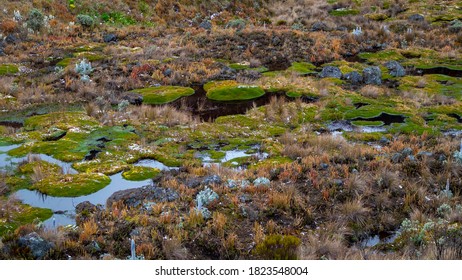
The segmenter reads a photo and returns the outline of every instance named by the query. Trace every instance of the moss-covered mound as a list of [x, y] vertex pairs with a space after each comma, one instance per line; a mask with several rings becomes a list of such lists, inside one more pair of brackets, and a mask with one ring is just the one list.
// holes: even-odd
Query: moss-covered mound
[[207, 93], [207, 97], [210, 99], [220, 101], [231, 101], [248, 100], [260, 97], [264, 95], [265, 91], [261, 88], [257, 86], [253, 85], [244, 85], [232, 80], [227, 80], [225, 81], [216, 81], [210, 82], [204, 85], [204, 88]]
[[98, 173], [91, 174], [89, 173], [82, 173], [71, 175], [70, 174], [55, 176], [51, 176], [44, 179], [30, 187], [50, 196], [61, 197], [76, 197], [91, 194], [103, 188], [109, 184], [111, 180], [108, 176]]
[[143, 103], [148, 104], [156, 105], [165, 104], [172, 102], [180, 98], [185, 96], [189, 96], [195, 93], [193, 89], [188, 87], [172, 86], [161, 86], [157, 87], [152, 87], [140, 89], [133, 90], [133, 92], [143, 95]]
[[133, 166], [129, 170], [122, 173], [122, 177], [127, 180], [134, 181], [141, 181], [152, 178], [160, 172], [160, 170], [155, 168], [140, 166]]
[[10, 64], [4, 64], [0, 65], [0, 76], [2, 75], [13, 74], [17, 73], [19, 70], [19, 69], [16, 65]]
[[31, 207], [31, 206], [18, 203], [14, 204], [14, 211], [11, 211], [9, 217], [4, 219], [0, 219], [0, 237], [9, 231], [12, 232], [20, 226], [32, 223], [35, 221], [44, 221], [50, 218], [53, 214], [52, 210], [48, 209], [39, 208]]

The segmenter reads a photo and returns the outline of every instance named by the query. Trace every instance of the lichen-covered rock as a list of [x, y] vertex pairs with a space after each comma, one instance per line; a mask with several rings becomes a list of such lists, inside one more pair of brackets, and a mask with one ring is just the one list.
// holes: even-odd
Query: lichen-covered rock
[[200, 210], [201, 206], [206, 206], [208, 205], [219, 198], [218, 194], [211, 189], [207, 187], [205, 187], [204, 190], [203, 190], [197, 194], [196, 199], [196, 204]]
[[271, 182], [270, 181], [270, 180], [264, 177], [260, 177], [258, 178], [253, 181], [253, 185], [256, 186], [269, 186]]
[[319, 75], [322, 78], [331, 77], [340, 79], [342, 76], [341, 70], [337, 67], [333, 66], [325, 66]]
[[218, 185], [222, 183], [222, 180], [220, 176], [216, 175], [212, 175], [204, 178], [202, 183], [205, 185]]
[[381, 71], [379, 67], [375, 66], [370, 66], [372, 67], [368, 67], [363, 70], [363, 76], [364, 82], [365, 84], [374, 85], [380, 85], [382, 84]]
[[41, 237], [35, 232], [33, 232], [26, 235], [27, 236], [20, 237], [18, 241], [18, 245], [22, 247], [27, 248], [31, 251], [30, 252], [35, 259], [43, 259], [49, 251], [55, 247], [55, 244], [49, 241], [45, 240]]
[[405, 70], [401, 64], [396, 61], [392, 60], [385, 63], [385, 68], [386, 66], [389, 71], [390, 75], [394, 76], [395, 77], [402, 77], [406, 75]]
[[212, 28], [212, 24], [209, 20], [205, 20], [199, 24], [199, 27], [204, 29], [207, 30], [211, 30]]
[[358, 85], [362, 83], [363, 82], [363, 78], [361, 74], [360, 75], [357, 71], [353, 71], [348, 73], [347, 73], [344, 75], [343, 76], [344, 79], [348, 81], [352, 84], [354, 85]]
[[169, 188], [164, 188], [153, 185], [149, 185], [138, 188], [130, 189], [126, 190], [118, 191], [113, 194], [108, 198], [106, 203], [109, 208], [114, 202], [121, 201], [128, 207], [137, 207], [143, 203], [144, 200], [149, 201], [170, 202], [180, 198], [177, 192]]

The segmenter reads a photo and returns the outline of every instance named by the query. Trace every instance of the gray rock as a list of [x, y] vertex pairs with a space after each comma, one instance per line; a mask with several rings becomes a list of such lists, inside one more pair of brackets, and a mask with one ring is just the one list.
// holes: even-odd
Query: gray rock
[[380, 144], [382, 145], [386, 145], [390, 143], [389, 139], [388, 139], [384, 136], [382, 136], [379, 141]]
[[253, 181], [253, 185], [256, 186], [269, 186], [271, 182], [270, 181], [270, 180], [264, 177], [260, 177], [258, 178]]
[[163, 71], [163, 75], [167, 77], [170, 77], [173, 72], [172, 69], [168, 68], [167, 69]]
[[391, 158], [391, 161], [396, 164], [397, 163], [401, 163], [405, 158], [405, 156], [403, 154], [399, 153], [394, 153]]
[[14, 44], [18, 42], [19, 42], [19, 40], [15, 35], [11, 34], [7, 35], [5, 38], [5, 42], [9, 44]]
[[342, 76], [342, 74], [339, 68], [334, 66], [328, 66], [324, 67], [319, 75], [322, 78], [331, 77], [340, 79]]
[[26, 235], [27, 236], [20, 237], [18, 242], [19, 246], [26, 248], [30, 248], [29, 249], [32, 255], [35, 259], [43, 259], [49, 251], [55, 247], [55, 244], [40, 237], [36, 232], [33, 232]]
[[142, 204], [144, 200], [150, 201], [167, 202], [176, 201], [179, 197], [177, 192], [169, 188], [164, 188], [152, 185], [138, 188], [119, 191], [116, 192], [109, 197], [106, 204], [109, 208], [115, 201], [122, 201], [126, 206], [131, 207], [136, 207]]
[[344, 182], [343, 184], [343, 180], [339, 179], [334, 179], [333, 182], [334, 185], [337, 186], [343, 186]]
[[405, 70], [401, 64], [396, 61], [392, 60], [385, 63], [385, 67], [389, 70], [390, 75], [394, 76], [395, 77], [402, 77], [406, 75]]
[[216, 175], [212, 175], [204, 178], [202, 183], [205, 185], [218, 185], [222, 183], [222, 180], [220, 176]]
[[411, 148], [407, 147], [403, 149], [400, 153], [404, 155], [404, 156], [408, 156], [413, 154], [413, 152]]
[[414, 22], [421, 22], [425, 21], [425, 17], [423, 15], [419, 14], [414, 14], [408, 17], [408, 19], [409, 21]]
[[200, 23], [199, 27], [207, 30], [211, 30], [212, 28], [212, 23], [208, 20], [204, 20], [204, 21]]
[[97, 207], [93, 204], [88, 201], [84, 201], [76, 205], [75, 210], [76, 210], [76, 214], [81, 214], [82, 212], [93, 213], [97, 210]]
[[433, 156], [433, 153], [431, 152], [423, 151], [419, 151], [417, 154], [418, 157], [429, 157]]
[[347, 73], [344, 75], [343, 76], [344, 79], [348, 81], [352, 84], [354, 85], [358, 85], [362, 83], [363, 82], [363, 78], [361, 74], [360, 75], [357, 71], [353, 71], [348, 73]]
[[380, 85], [382, 84], [381, 71], [379, 67], [375, 66], [370, 66], [372, 67], [368, 67], [363, 70], [363, 76], [364, 82], [365, 84], [374, 85]]
[[331, 31], [331, 30], [325, 22], [319, 21], [312, 24], [310, 31], [316, 32], [314, 31]]
[[107, 34], [103, 35], [103, 40], [105, 43], [116, 42], [117, 42], [118, 39], [116, 35], [111, 33], [109, 34]]
[[324, 170], [329, 168], [329, 165], [325, 163], [321, 163], [320, 166], [320, 168]]

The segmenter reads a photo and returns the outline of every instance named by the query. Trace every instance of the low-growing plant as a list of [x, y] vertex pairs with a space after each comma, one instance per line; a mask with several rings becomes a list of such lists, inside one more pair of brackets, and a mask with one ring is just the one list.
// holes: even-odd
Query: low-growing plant
[[44, 20], [45, 18], [42, 12], [35, 8], [30, 11], [29, 16], [27, 23], [29, 28], [30, 28], [34, 31], [38, 32], [39, 31], [43, 28], [44, 24]]

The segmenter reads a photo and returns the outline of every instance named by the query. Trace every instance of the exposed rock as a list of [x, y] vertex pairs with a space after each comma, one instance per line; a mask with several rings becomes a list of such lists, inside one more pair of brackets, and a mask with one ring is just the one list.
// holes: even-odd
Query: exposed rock
[[138, 188], [130, 189], [126, 190], [118, 191], [111, 195], [107, 200], [107, 206], [111, 206], [114, 202], [118, 201], [122, 201], [126, 206], [132, 207], [136, 207], [142, 204], [144, 200], [152, 201], [165, 202], [170, 202], [180, 198], [177, 192], [169, 188], [164, 188], [153, 185]]
[[401, 151], [401, 155], [402, 154], [406, 156], [412, 155], [413, 154], [413, 150], [411, 148], [407, 147], [405, 148]]
[[395, 77], [402, 77], [406, 75], [405, 70], [401, 64], [396, 61], [392, 60], [385, 63], [385, 68], [386, 66], [389, 71], [390, 75], [394, 76]]
[[15, 35], [11, 34], [7, 35], [5, 38], [5, 42], [9, 44], [14, 44], [18, 42], [19, 42], [19, 40]]
[[254, 186], [269, 186], [271, 182], [270, 181], [270, 180], [264, 177], [260, 177], [256, 179], [253, 182]]
[[357, 71], [353, 71], [348, 73], [347, 73], [344, 75], [343, 76], [344, 79], [348, 81], [352, 84], [354, 85], [358, 85], [362, 83], [363, 82], [363, 78], [361, 74], [360, 75]]
[[166, 77], [170, 77], [171, 76], [173, 72], [172, 69], [168, 68], [163, 71], [163, 75]]
[[76, 214], [80, 214], [84, 212], [89, 213], [93, 213], [97, 210], [97, 206], [88, 201], [84, 201], [76, 205], [75, 210], [76, 210]]
[[325, 66], [319, 75], [322, 78], [331, 77], [340, 79], [342, 76], [342, 74], [339, 68], [334, 66]]
[[200, 23], [199, 27], [207, 30], [211, 30], [212, 28], [212, 23], [208, 20], [204, 20], [204, 21]]
[[103, 40], [105, 43], [116, 42], [117, 42], [118, 39], [116, 35], [111, 33], [103, 35]]
[[310, 30], [314, 32], [315, 31], [331, 31], [331, 29], [325, 22], [319, 21], [314, 23], [313, 24]]
[[370, 66], [372, 67], [368, 67], [363, 70], [363, 76], [364, 82], [365, 84], [374, 85], [380, 85], [382, 84], [381, 71], [379, 67], [375, 66]]
[[195, 178], [190, 178], [186, 179], [185, 185], [189, 188], [196, 188], [200, 186], [202, 182], [201, 182], [200, 178], [194, 177]]
[[216, 175], [212, 175], [204, 178], [202, 182], [203, 185], [218, 185], [222, 183], [222, 180], [220, 176]]
[[[89, 161], [95, 159], [97, 155], [102, 151], [98, 149], [93, 149], [91, 150], [85, 155], [84, 159], [85, 161]], [[99, 143], [98, 145], [100, 145]]]
[[425, 19], [423, 15], [419, 14], [414, 14], [408, 17], [408, 19], [409, 21], [414, 22], [421, 22], [425, 21]]
[[19, 246], [24, 247], [29, 249], [32, 255], [35, 259], [43, 259], [48, 252], [55, 247], [55, 244], [40, 237], [36, 232], [31, 232], [33, 233], [30, 233], [25, 236], [19, 238], [18, 242]]
[[400, 153], [394, 153], [391, 157], [391, 161], [396, 164], [396, 163], [400, 163], [407, 157]]

